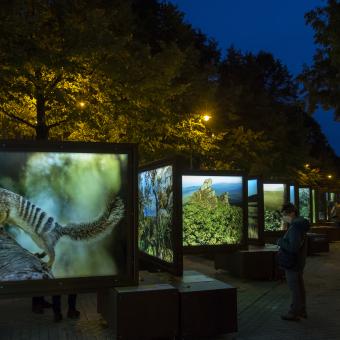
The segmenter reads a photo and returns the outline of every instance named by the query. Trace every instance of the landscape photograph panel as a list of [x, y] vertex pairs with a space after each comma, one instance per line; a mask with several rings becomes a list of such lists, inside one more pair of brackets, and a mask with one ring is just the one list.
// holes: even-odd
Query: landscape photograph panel
[[234, 244], [238, 244], [242, 241], [243, 217], [243, 180], [241, 176], [214, 176], [192, 175], [190, 176], [182, 176], [182, 193], [183, 215], [183, 246], [189, 246]]
[[282, 229], [282, 221], [280, 211], [285, 201], [285, 184], [263, 184], [264, 198], [264, 212], [265, 226], [265, 230], [272, 231], [278, 230]]

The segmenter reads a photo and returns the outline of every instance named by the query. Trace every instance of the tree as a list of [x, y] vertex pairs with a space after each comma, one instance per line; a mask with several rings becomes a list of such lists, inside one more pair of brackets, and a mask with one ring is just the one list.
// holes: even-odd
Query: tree
[[[1, 105], [0, 110], [3, 138], [31, 138], [35, 135], [39, 139], [60, 139], [140, 143], [142, 159], [146, 159], [154, 154], [165, 155], [168, 148], [177, 153], [176, 141], [181, 123], [207, 106], [208, 99], [214, 91], [214, 83], [211, 79], [214, 72], [214, 65], [219, 55], [215, 44], [183, 22], [183, 16], [174, 6], [156, 1], [129, 1], [117, 0], [113, 2], [103, 1], [69, 1], [27, 0], [1, 3], [0, 24], [0, 70], [3, 75], [0, 86]], [[153, 8], [150, 15], [143, 15], [148, 6]], [[167, 144], [167, 139], [171, 139], [174, 145]]]
[[305, 14], [306, 22], [315, 30], [314, 40], [318, 47], [315, 53], [313, 65], [310, 67], [305, 66], [300, 78], [304, 86], [304, 91], [306, 95], [306, 99], [308, 104], [308, 112], [314, 112], [320, 104], [325, 110], [334, 109], [336, 119], [340, 119], [339, 79], [340, 71], [340, 35], [339, 31], [340, 13], [340, 3], [336, 0], [328, 0], [324, 7], [319, 7]]
[[[1, 1], [0, 22], [0, 70], [2, 74], [0, 87], [2, 103], [0, 110], [3, 120], [11, 126], [11, 121], [21, 122], [26, 128], [21, 130], [21, 135], [31, 135], [34, 129], [37, 139], [47, 139], [50, 135], [50, 130], [61, 125], [71, 127], [78, 119], [87, 120], [83, 116], [89, 111], [80, 109], [78, 104], [83, 101], [94, 106], [100, 102], [99, 83], [93, 84], [105, 63], [110, 59], [117, 57], [127, 43], [129, 38], [127, 10], [121, 1], [115, 1], [115, 7], [104, 1], [65, 1], [29, 0], [24, 1]], [[13, 132], [17, 133], [19, 128], [15, 127]]]
[[[220, 67], [220, 79], [217, 94], [219, 113], [218, 125], [223, 129], [227, 127], [238, 127], [242, 126], [244, 131], [248, 131], [249, 137], [244, 139], [248, 142], [244, 160], [248, 163], [248, 169], [252, 174], [261, 173], [266, 176], [292, 175], [295, 168], [301, 166], [301, 160], [306, 158], [309, 150], [306, 146], [307, 130], [303, 123], [304, 114], [301, 108], [301, 104], [298, 99], [297, 84], [284, 65], [267, 52], [260, 52], [256, 55], [249, 53], [243, 53], [231, 47], [228, 52]], [[241, 166], [246, 167], [246, 163]]]

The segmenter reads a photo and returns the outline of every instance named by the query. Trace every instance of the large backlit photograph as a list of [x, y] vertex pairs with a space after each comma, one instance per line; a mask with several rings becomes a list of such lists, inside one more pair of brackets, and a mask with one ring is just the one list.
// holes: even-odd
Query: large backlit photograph
[[242, 176], [209, 176], [195, 175], [193, 176], [182, 176], [182, 192], [183, 214], [183, 246], [205, 246], [230, 244], [240, 244], [242, 239], [243, 221], [243, 197]]
[[172, 237], [173, 229], [172, 225], [173, 223], [173, 174], [172, 165], [141, 172], [138, 179], [139, 193], [139, 224], [138, 235], [139, 249], [145, 253], [167, 262], [172, 263], [174, 259], [174, 254]]
[[127, 174], [128, 154], [79, 153], [59, 152], [0, 152], [0, 220], [2, 236], [9, 246], [8, 252], [0, 252], [0, 281], [14, 281], [41, 278], [33, 272], [24, 275], [18, 272], [8, 257], [20, 254], [25, 260], [40, 261], [48, 274], [45, 278], [71, 278], [118, 275], [127, 272], [127, 237], [126, 233], [127, 225], [126, 217], [127, 201]]
[[259, 212], [259, 206], [258, 199], [259, 201], [258, 190], [258, 181], [255, 179], [251, 179], [253, 180], [248, 180], [248, 238], [251, 239], [258, 239], [259, 237], [259, 220], [258, 222], [259, 216], [258, 217]]
[[264, 195], [264, 208], [265, 230], [268, 231], [273, 231], [282, 229], [282, 221], [280, 211], [285, 201], [286, 192], [285, 194], [286, 184], [267, 184], [267, 183], [263, 185]]
[[311, 197], [310, 196], [310, 189], [308, 188], [299, 188], [299, 206], [300, 216], [301, 216], [309, 220], [310, 218], [311, 205], [310, 204]]

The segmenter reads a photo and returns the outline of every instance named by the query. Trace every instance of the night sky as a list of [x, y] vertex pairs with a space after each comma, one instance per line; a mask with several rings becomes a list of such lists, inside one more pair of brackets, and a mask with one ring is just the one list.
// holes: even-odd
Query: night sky
[[[194, 28], [198, 28], [209, 37], [213, 38], [218, 42], [223, 55], [228, 47], [232, 44], [239, 49], [256, 53], [262, 50], [270, 52], [284, 64], [288, 66], [289, 71], [295, 76], [301, 72], [303, 64], [311, 64], [316, 46], [313, 40], [313, 29], [305, 24], [304, 14], [310, 10], [325, 3], [323, 0], [171, 0], [185, 15], [185, 21], [191, 24]], [[333, 118], [333, 112], [326, 112], [319, 110], [314, 115], [335, 151], [340, 157], [340, 122], [335, 122]]]

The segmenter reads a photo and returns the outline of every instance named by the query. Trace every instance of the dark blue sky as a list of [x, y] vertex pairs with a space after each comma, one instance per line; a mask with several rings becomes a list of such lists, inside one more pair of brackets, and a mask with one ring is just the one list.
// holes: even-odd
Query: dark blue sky
[[[302, 69], [303, 64], [311, 64], [315, 48], [313, 38], [313, 30], [305, 24], [304, 15], [309, 10], [326, 3], [322, 0], [171, 0], [185, 15], [185, 21], [191, 23], [194, 28], [199, 28], [207, 35], [217, 40], [223, 53], [232, 43], [236, 48], [246, 51], [256, 52], [263, 50], [271, 52], [287, 66], [292, 74], [297, 75]], [[340, 122], [333, 121], [333, 113], [319, 110], [314, 116], [320, 124], [322, 129], [336, 153], [340, 156]]]

